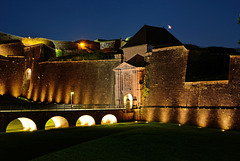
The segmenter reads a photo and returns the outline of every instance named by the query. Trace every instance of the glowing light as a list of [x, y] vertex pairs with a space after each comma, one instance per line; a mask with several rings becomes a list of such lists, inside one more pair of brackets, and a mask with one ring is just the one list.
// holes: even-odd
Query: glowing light
[[84, 43], [80, 43], [80, 46], [83, 47], [84, 47]]
[[173, 28], [172, 27], [171, 25], [168, 25], [168, 28], [169, 30]]
[[24, 131], [32, 131], [37, 130], [36, 124], [30, 119], [26, 118], [22, 117], [24, 118], [18, 118], [18, 121], [19, 119], [22, 124], [23, 128]]
[[231, 109], [219, 109], [218, 114], [218, 118], [219, 116], [218, 122], [221, 128], [225, 130], [226, 130], [230, 129], [232, 125], [232, 120], [233, 122], [232, 118], [232, 114]]
[[169, 121], [170, 117], [170, 111], [173, 109], [169, 108], [161, 108], [160, 111], [160, 119], [159, 117], [160, 121], [160, 122], [164, 122], [165, 123]]
[[117, 123], [117, 119], [114, 115], [110, 114], [105, 115], [102, 119], [101, 123], [102, 125], [106, 124], [110, 124]]
[[50, 129], [59, 128], [64, 128], [69, 127], [68, 121], [63, 117], [59, 116], [55, 116], [53, 117], [47, 121], [46, 126], [45, 124], [45, 128], [46, 130]]
[[80, 117], [77, 122], [76, 126], [90, 126], [95, 125], [95, 121], [94, 118], [88, 115], [84, 115]]
[[[133, 104], [133, 98], [131, 94], [127, 94], [126, 96], [125, 94], [124, 101], [124, 105], [127, 109], [128, 107], [132, 108]], [[129, 103], [129, 104], [128, 105], [128, 103]]]
[[185, 124], [188, 120], [188, 115], [189, 109], [185, 108], [179, 108], [178, 111], [178, 120], [180, 124]]
[[223, 129], [220, 131], [224, 132], [226, 130]]
[[209, 114], [210, 113], [210, 109], [198, 109], [197, 114], [197, 125], [201, 127], [207, 127]]
[[23, 38], [21, 39], [22, 43], [26, 46], [29, 46], [39, 44], [44, 44], [53, 48], [55, 48], [55, 47], [52, 41], [49, 40], [44, 38], [34, 38], [26, 37], [28, 38]]
[[37, 130], [36, 124], [30, 119], [23, 117], [16, 119], [10, 122], [7, 127], [6, 131], [7, 133], [10, 132], [28, 131], [32, 131]]

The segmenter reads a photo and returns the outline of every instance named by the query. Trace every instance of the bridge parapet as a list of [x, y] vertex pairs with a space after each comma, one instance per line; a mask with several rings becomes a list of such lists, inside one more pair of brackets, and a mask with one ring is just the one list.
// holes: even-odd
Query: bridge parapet
[[104, 109], [100, 110], [88, 110], [90, 109], [82, 110], [77, 110], [71, 109], [73, 110], [61, 110], [49, 111], [51, 110], [45, 111], [22, 111], [0, 112], [0, 130], [1, 132], [5, 132], [7, 127], [10, 122], [14, 120], [22, 117], [31, 119], [36, 125], [38, 130], [44, 130], [46, 125], [47, 121], [53, 117], [58, 116], [64, 117], [68, 122], [69, 126], [72, 127], [76, 126], [76, 123], [79, 118], [84, 115], [88, 115], [93, 117], [96, 123], [97, 124], [101, 124], [102, 119], [105, 115], [110, 114], [114, 115], [117, 119], [118, 123], [119, 122], [133, 121], [133, 113], [127, 113], [125, 110], [121, 109], [116, 109], [108, 110]]

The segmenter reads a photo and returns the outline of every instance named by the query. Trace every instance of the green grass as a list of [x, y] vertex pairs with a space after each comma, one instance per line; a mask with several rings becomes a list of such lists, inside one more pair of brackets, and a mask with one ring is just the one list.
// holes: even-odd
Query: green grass
[[109, 160], [119, 161], [126, 160], [152, 160], [175, 161], [208, 161], [224, 161], [228, 160], [232, 161], [239, 160], [240, 156], [240, 131], [227, 131], [223, 132], [219, 129], [201, 128], [202, 129], [192, 126], [188, 126], [184, 125], [180, 127], [176, 124], [150, 123], [120, 123], [120, 124], [100, 126], [84, 127], [39, 131], [23, 133], [0, 133], [0, 154], [3, 160], [6, 159], [10, 160], [17, 156], [19, 160], [27, 160], [32, 159], [37, 161], [40, 160], [69, 160], [96, 160], [100, 161]]

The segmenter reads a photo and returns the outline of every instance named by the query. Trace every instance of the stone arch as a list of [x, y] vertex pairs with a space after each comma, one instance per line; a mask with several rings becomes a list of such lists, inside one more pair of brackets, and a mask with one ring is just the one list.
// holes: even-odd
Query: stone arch
[[20, 118], [15, 119], [8, 124], [6, 130], [7, 133], [14, 132], [30, 131], [38, 130], [37, 129], [37, 127], [34, 121], [28, 118], [24, 117], [20, 117]]
[[45, 130], [53, 129], [58, 128], [65, 128], [69, 127], [69, 123], [68, 123], [67, 119], [63, 118], [65, 117], [59, 116], [55, 116], [51, 118], [46, 122], [45, 126]]
[[102, 119], [101, 123], [102, 125], [107, 124], [112, 124], [117, 123], [117, 118], [112, 114], [109, 114], [105, 115]]
[[133, 96], [129, 93], [125, 95], [124, 98], [124, 107], [128, 110], [132, 109], [133, 105]]
[[89, 115], [84, 115], [80, 117], [79, 117], [76, 123], [76, 126], [90, 126], [95, 125], [95, 121], [93, 117]]
[[27, 94], [29, 89], [30, 83], [32, 72], [30, 68], [27, 68], [24, 74], [23, 81], [22, 89], [22, 93], [25, 97]]

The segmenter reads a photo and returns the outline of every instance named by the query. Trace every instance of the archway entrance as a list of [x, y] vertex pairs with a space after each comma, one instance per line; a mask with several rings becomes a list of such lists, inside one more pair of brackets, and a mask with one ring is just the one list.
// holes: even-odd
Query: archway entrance
[[110, 114], [105, 115], [102, 119], [101, 124], [101, 125], [110, 124], [112, 124], [117, 123], [117, 119], [114, 115]]
[[124, 96], [124, 107], [128, 110], [132, 109], [133, 103], [133, 98], [131, 94], [128, 94]]
[[28, 90], [29, 90], [31, 75], [31, 69], [29, 68], [25, 71], [23, 80], [22, 93], [23, 96], [27, 96]]
[[36, 125], [31, 119], [23, 117], [22, 117], [17, 119], [16, 119], [10, 122], [7, 127], [6, 131], [7, 133], [12, 132], [30, 131], [38, 130], [37, 129]]
[[69, 123], [68, 122], [64, 117], [60, 116], [55, 116], [53, 117], [47, 121], [46, 125], [45, 126], [45, 130], [53, 129], [58, 128], [65, 128], [69, 127]]
[[84, 115], [80, 117], [77, 121], [76, 126], [90, 126], [95, 125], [95, 121], [93, 117], [88, 115]]

